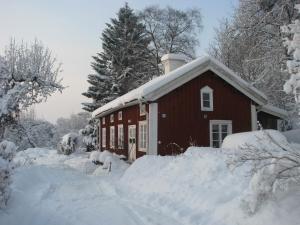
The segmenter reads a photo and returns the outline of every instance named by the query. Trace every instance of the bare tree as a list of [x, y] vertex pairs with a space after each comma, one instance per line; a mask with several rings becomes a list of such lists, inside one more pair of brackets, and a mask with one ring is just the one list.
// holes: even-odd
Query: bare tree
[[47, 99], [50, 95], [56, 91], [62, 91], [63, 87], [61, 83], [61, 79], [58, 78], [61, 68], [60, 64], [57, 64], [57, 60], [52, 55], [51, 51], [47, 48], [44, 47], [42, 43], [36, 40], [31, 44], [22, 43], [18, 44], [12, 39], [10, 43], [7, 47], [3, 57], [0, 56], [0, 120], [1, 124], [0, 133], [0, 140], [3, 136], [4, 130], [6, 126], [15, 122], [18, 117], [21, 110], [25, 109], [34, 104], [39, 103]]
[[176, 9], [169, 7], [163, 9], [156, 6], [149, 6], [140, 13], [140, 17], [142, 21], [145, 25], [148, 34], [151, 39], [151, 48], [157, 60], [157, 66], [160, 62], [160, 59], [163, 54], [170, 53], [180, 53], [185, 55], [189, 58], [195, 58], [195, 48], [199, 43], [198, 39], [200, 33], [202, 29], [202, 17], [199, 9], [189, 9], [185, 11]]

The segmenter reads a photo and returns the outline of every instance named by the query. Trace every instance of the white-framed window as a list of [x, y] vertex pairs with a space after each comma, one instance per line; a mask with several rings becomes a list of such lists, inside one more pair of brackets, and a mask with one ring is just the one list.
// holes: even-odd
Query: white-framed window
[[112, 126], [110, 128], [110, 148], [114, 148], [115, 146], [115, 128], [116, 127]]
[[144, 104], [140, 104], [139, 108], [140, 112], [140, 115], [146, 115], [146, 105]]
[[216, 148], [222, 147], [221, 146], [222, 142], [226, 136], [232, 133], [232, 121], [230, 120], [210, 120], [210, 146]]
[[122, 111], [119, 111], [118, 114], [118, 120], [122, 120]]
[[119, 124], [118, 127], [118, 149], [124, 149], [124, 131], [123, 124]]
[[148, 144], [147, 141], [148, 137], [147, 132], [147, 121], [140, 121], [139, 124], [139, 150], [142, 151], [146, 151], [147, 149]]
[[110, 117], [110, 122], [113, 123], [114, 121], [114, 114], [111, 114]]
[[208, 86], [204, 86], [206, 87], [201, 88], [200, 92], [201, 104], [201, 110], [204, 111], [213, 111], [213, 89], [212, 89]]
[[102, 128], [102, 147], [104, 147], [105, 149], [106, 145], [106, 128]]
[[103, 117], [102, 120], [102, 124], [105, 125], [105, 117]]

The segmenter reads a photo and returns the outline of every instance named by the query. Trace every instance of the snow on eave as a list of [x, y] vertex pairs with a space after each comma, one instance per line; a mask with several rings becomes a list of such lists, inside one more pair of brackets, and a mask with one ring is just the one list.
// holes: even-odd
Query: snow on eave
[[[93, 117], [100, 116], [108, 113], [124, 107], [128, 105], [128, 103], [135, 101], [136, 103], [141, 102], [154, 101], [160, 97], [166, 94], [185, 83], [194, 78], [202, 74], [207, 70], [211, 70], [251, 99], [258, 103], [259, 105], [263, 105], [267, 103], [267, 97], [262, 93], [238, 76], [231, 70], [220, 62], [213, 58], [207, 55], [194, 60], [174, 70], [167, 74], [159, 76], [139, 87], [121, 96], [99, 108], [95, 110], [92, 114]], [[222, 72], [226, 72], [226, 77], [222, 76]]]
[[261, 109], [259, 110], [272, 115], [283, 119], [288, 117], [288, 113], [287, 111], [277, 107], [273, 106], [269, 104], [265, 105], [264, 105], [260, 108]]

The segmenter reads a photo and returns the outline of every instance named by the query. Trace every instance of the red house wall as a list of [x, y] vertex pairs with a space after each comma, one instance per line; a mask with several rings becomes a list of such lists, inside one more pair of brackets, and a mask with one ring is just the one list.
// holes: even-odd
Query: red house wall
[[[209, 120], [232, 120], [232, 133], [247, 131], [251, 131], [251, 100], [222, 79], [209, 70], [203, 74], [190, 81], [157, 100], [158, 104], [158, 154], [163, 155], [173, 154], [172, 152], [176, 146], [169, 143], [175, 143], [181, 147], [184, 150], [191, 145], [191, 142], [198, 146], [210, 146], [209, 125]], [[201, 111], [200, 89], [207, 85], [213, 89], [213, 104], [214, 110], [210, 112], [205, 111]], [[165, 118], [163, 118], [163, 114], [165, 114]]]
[[[114, 112], [105, 116], [105, 123], [103, 126], [101, 117], [101, 133], [103, 128], [107, 129], [106, 130], [106, 146], [107, 147], [103, 148], [101, 143], [101, 151], [106, 150], [128, 157], [128, 126], [131, 125], [136, 125], [136, 156], [137, 158], [142, 156], [146, 153], [138, 150], [138, 131], [139, 127], [138, 126], [140, 121], [146, 120], [146, 115], [140, 116], [139, 109], [139, 105], [134, 105]], [[124, 149], [118, 149], [118, 126], [119, 124], [123, 124], [124, 132]], [[115, 127], [115, 148], [110, 148], [110, 129], [111, 125]], [[118, 120], [118, 112], [122, 110], [122, 120]], [[113, 114], [114, 116], [114, 122], [110, 122], [110, 115]], [[148, 106], [146, 106], [146, 110], [148, 111]]]

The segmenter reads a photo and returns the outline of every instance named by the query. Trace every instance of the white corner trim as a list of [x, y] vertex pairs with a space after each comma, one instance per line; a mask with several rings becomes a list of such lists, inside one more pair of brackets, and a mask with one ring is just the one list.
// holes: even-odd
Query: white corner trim
[[[201, 106], [201, 111], [213, 111], [213, 89], [208, 86], [204, 86], [206, 87], [201, 88], [200, 92]], [[203, 103], [203, 93], [205, 93], [209, 94], [209, 101], [210, 107], [205, 107]]]
[[149, 113], [148, 130], [149, 130], [148, 135], [148, 141], [149, 145], [147, 153], [149, 155], [157, 155], [158, 153], [157, 147], [158, 133], [157, 135], [158, 129], [158, 104], [156, 103], [150, 103], [149, 106]]
[[256, 106], [251, 103], [251, 127], [252, 131], [258, 130], [257, 129], [257, 115]]

